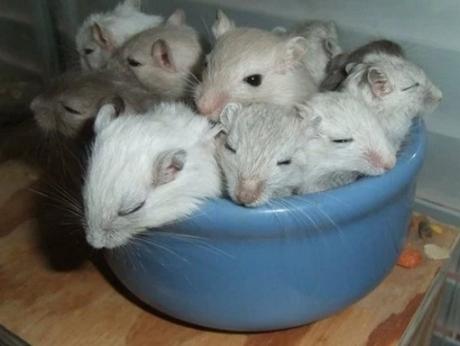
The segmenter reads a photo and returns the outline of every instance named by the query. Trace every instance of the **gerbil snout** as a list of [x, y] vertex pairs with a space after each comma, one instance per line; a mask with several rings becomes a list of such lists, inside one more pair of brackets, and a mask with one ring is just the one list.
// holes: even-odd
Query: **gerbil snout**
[[384, 172], [389, 170], [393, 168], [396, 162], [396, 161], [395, 157], [388, 158], [384, 159], [380, 154], [372, 150], [371, 150], [367, 152], [366, 153], [366, 158], [370, 165], [376, 169]]
[[434, 106], [438, 105], [441, 101], [443, 96], [441, 91], [437, 88], [433, 88], [432, 90], [427, 91], [424, 97], [424, 104], [430, 106], [430, 105]]
[[219, 93], [210, 97], [204, 94], [200, 97], [198, 99], [196, 103], [199, 113], [211, 119], [216, 120], [222, 110], [229, 99], [227, 95], [223, 93]]
[[259, 180], [253, 179], [242, 179], [238, 183], [235, 194], [235, 198], [237, 203], [245, 205], [249, 205], [255, 202], [260, 198], [263, 191], [264, 186], [264, 182]]

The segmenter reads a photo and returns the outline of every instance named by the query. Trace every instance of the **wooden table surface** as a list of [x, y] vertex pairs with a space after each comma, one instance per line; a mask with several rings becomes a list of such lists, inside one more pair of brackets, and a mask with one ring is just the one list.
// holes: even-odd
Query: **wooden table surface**
[[[30, 191], [30, 187], [35, 185], [40, 176], [29, 167], [16, 161], [8, 161], [0, 165], [0, 323], [32, 345], [252, 345], [396, 345], [414, 316], [442, 263], [425, 258], [422, 264], [413, 270], [395, 267], [389, 276], [371, 293], [350, 307], [328, 318], [309, 325], [288, 330], [265, 333], [242, 334], [211, 331], [175, 322], [152, 312], [133, 301], [123, 289], [112, 283], [110, 273], [105, 274], [89, 261], [81, 261], [70, 266], [57, 266], [50, 254], [57, 249], [69, 257], [75, 255], [59, 241], [43, 246], [43, 225], [39, 220], [35, 194]], [[452, 246], [457, 237], [456, 231], [444, 225], [441, 234], [435, 233], [429, 241], [448, 247]], [[408, 239], [412, 247], [422, 248], [424, 242], [413, 231]], [[79, 245], [77, 238], [71, 238]]]

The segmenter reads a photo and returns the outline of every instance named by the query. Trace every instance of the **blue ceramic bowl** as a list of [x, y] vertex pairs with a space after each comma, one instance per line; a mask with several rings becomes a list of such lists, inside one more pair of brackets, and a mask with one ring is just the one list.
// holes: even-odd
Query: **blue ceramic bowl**
[[214, 200], [207, 203], [196, 213], [182, 222], [146, 233], [143, 242], [136, 242], [127, 248], [106, 253], [106, 259], [114, 272], [127, 288], [147, 304], [177, 319], [212, 328], [241, 331], [259, 331], [286, 328], [304, 324], [326, 317], [358, 300], [379, 284], [392, 269], [403, 246], [411, 212], [415, 188], [415, 179], [424, 158], [426, 143], [425, 129], [422, 121], [418, 119], [414, 122], [409, 140], [400, 154], [395, 168], [381, 177], [364, 178], [350, 185], [322, 193], [273, 200], [270, 204], [255, 209], [240, 207], [225, 199]]

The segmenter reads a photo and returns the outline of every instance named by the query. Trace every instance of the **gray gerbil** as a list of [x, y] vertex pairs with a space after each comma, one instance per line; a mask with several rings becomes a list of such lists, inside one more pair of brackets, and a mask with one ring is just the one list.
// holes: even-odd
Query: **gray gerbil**
[[297, 190], [301, 183], [302, 176], [305, 122], [298, 116], [294, 108], [268, 104], [252, 104], [245, 106], [229, 102], [220, 115], [220, 122], [224, 129], [224, 136], [220, 139], [217, 150], [217, 157], [225, 178], [228, 195], [237, 203], [250, 207], [258, 206], [271, 198], [292, 195]]
[[195, 89], [195, 102], [200, 113], [215, 121], [226, 103], [233, 102], [243, 103], [254, 102], [266, 102], [280, 105], [291, 106], [308, 98], [318, 90], [313, 78], [303, 64], [303, 60], [307, 50], [307, 43], [305, 38], [301, 36], [289, 37], [271, 32], [253, 28], [236, 28], [234, 24], [222, 11], [218, 11], [217, 19], [213, 26], [213, 33], [217, 40], [214, 47], [206, 59], [207, 66], [203, 72], [202, 81]]
[[442, 98], [442, 92], [427, 76], [421, 68], [403, 57], [379, 52], [368, 54], [364, 57], [362, 63], [354, 65], [349, 68], [349, 75], [341, 84], [339, 91], [353, 95], [361, 99], [378, 114], [378, 118], [390, 140], [396, 148], [400, 146], [410, 128], [413, 118], [419, 114], [433, 111], [438, 105]]
[[118, 78], [105, 71], [95, 71], [84, 73], [66, 73], [53, 82], [44, 92], [32, 101], [31, 106], [36, 121], [39, 127], [44, 133], [55, 132], [69, 138], [74, 138], [78, 136], [87, 122], [95, 116], [101, 105], [117, 97], [121, 98], [127, 111], [136, 112], [145, 112], [149, 107], [158, 102], [158, 98], [132, 83], [122, 78]]
[[287, 33], [290, 36], [303, 36], [306, 40], [306, 53], [304, 57], [304, 64], [318, 86], [326, 76], [326, 68], [331, 60], [342, 52], [342, 50], [339, 44], [337, 30], [334, 22], [328, 21], [313, 20], [311, 21], [307, 21], [298, 25], [292, 30]]
[[309, 193], [327, 190], [352, 182], [360, 175], [366, 175], [371, 176], [383, 174], [394, 166], [396, 161], [396, 151], [387, 137], [374, 112], [360, 99], [348, 94], [336, 92], [324, 92], [316, 95], [305, 104], [299, 106], [299, 113], [310, 125], [307, 129], [306, 135], [307, 141], [304, 152], [305, 160], [303, 184], [299, 191], [301, 193]]
[[192, 85], [196, 82], [196, 77], [202, 67], [203, 49], [201, 38], [195, 30], [185, 24], [185, 14], [182, 10], [178, 10], [169, 17], [165, 23], [154, 28], [142, 32], [129, 39], [112, 57], [108, 63], [108, 69], [114, 73], [126, 75], [136, 79], [143, 87], [159, 95], [164, 99], [173, 100], [183, 99], [191, 94]]
[[362, 62], [366, 55], [379, 52], [382, 53], [395, 56], [404, 57], [404, 52], [400, 45], [390, 40], [383, 39], [370, 42], [348, 53], [342, 53], [337, 55], [328, 62], [326, 69], [326, 75], [322, 81], [319, 89], [323, 91], [328, 90], [337, 90], [342, 82], [345, 80], [348, 75], [347, 70], [347, 66], [351, 66], [348, 64], [357, 64]]
[[123, 245], [136, 238], [138, 234], [150, 228], [159, 227], [185, 217], [199, 208], [205, 199], [219, 196], [221, 192], [220, 172], [214, 156], [215, 146], [215, 136], [221, 129], [217, 126], [212, 126], [204, 117], [198, 116], [189, 108], [180, 103], [166, 104], [162, 103], [144, 115], [128, 115], [114, 118], [115, 109], [110, 105], [106, 105], [99, 111], [94, 124], [96, 135], [83, 190], [86, 238], [90, 245], [96, 248], [113, 248]]

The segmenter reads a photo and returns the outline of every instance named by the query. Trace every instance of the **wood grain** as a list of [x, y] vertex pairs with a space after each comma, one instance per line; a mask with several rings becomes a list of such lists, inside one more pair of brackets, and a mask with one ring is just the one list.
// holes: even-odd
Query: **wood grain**
[[[204, 345], [266, 346], [287, 345], [395, 345], [414, 315], [442, 262], [425, 259], [421, 265], [413, 270], [395, 267], [389, 276], [379, 286], [363, 299], [346, 309], [324, 320], [302, 327], [266, 333], [243, 334], [212, 331], [183, 324], [155, 313], [137, 303], [119, 287], [110, 275], [89, 261], [70, 271], [55, 270], [49, 264], [47, 251], [40, 244], [39, 222], [35, 217], [32, 197], [27, 192], [27, 187], [36, 182], [36, 174], [26, 166], [8, 162], [0, 167], [0, 178], [9, 177], [0, 181], [0, 210], [10, 215], [2, 215], [0, 226], [4, 236], [0, 240], [0, 323], [33, 345], [185, 345], [189, 346]], [[421, 249], [426, 241], [449, 247], [457, 237], [456, 230], [444, 226], [442, 234], [433, 234], [433, 238], [426, 240], [419, 239], [415, 231], [410, 233], [409, 242], [411, 246]]]

